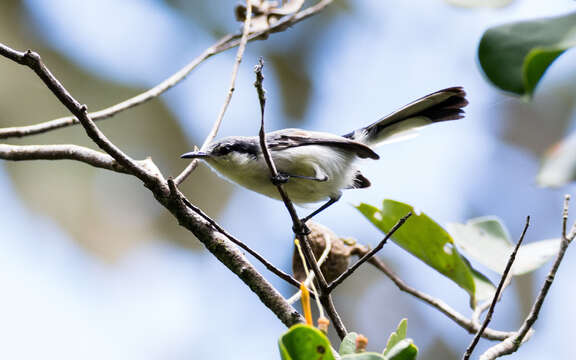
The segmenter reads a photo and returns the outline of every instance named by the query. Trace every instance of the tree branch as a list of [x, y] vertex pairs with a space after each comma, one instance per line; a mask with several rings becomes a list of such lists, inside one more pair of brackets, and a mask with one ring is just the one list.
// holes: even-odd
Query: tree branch
[[410, 212], [400, 219], [390, 230], [386, 235], [375, 248], [371, 250], [366, 253], [355, 263], [351, 266], [328, 286], [327, 291], [331, 292], [339, 285], [351, 275], [365, 262], [369, 260], [379, 251], [380, 251], [387, 241], [406, 221], [412, 214], [412, 212]]
[[[95, 121], [109, 118], [121, 112], [154, 99], [183, 80], [200, 64], [211, 57], [239, 45], [241, 34], [229, 34], [224, 36], [184, 67], [154, 87], [146, 91], [126, 100], [104, 109], [88, 114], [91, 119]], [[316, 4], [298, 12], [284, 17], [266, 29], [251, 33], [247, 40], [265, 39], [270, 34], [284, 31], [293, 25], [318, 13], [331, 4], [335, 0], [321, 0]], [[73, 116], [68, 116], [32, 125], [18, 127], [0, 128], [0, 139], [28, 136], [47, 132], [53, 130], [78, 124], [78, 120]], [[14, 61], [21, 58], [0, 43], [0, 54]]]
[[16, 145], [0, 144], [0, 159], [13, 161], [36, 160], [74, 160], [86, 163], [95, 167], [101, 168], [121, 173], [129, 173], [120, 165], [110, 156], [104, 153], [80, 146], [71, 144], [47, 145]]
[[[376, 257], [372, 257], [368, 262], [374, 266], [382, 272], [397, 286], [399, 290], [407, 293], [435, 308], [445, 315], [450, 319], [470, 333], [476, 333], [480, 327], [469, 319], [455, 310], [443, 301], [423, 292], [420, 291], [408, 285], [384, 263]], [[491, 340], [502, 340], [514, 333], [494, 330], [489, 328], [486, 328], [481, 336]], [[359, 253], [359, 255], [364, 255], [368, 253], [368, 250]]]
[[[291, 217], [293, 224], [293, 231], [302, 244], [304, 256], [314, 272], [318, 281], [318, 295], [322, 304], [333, 323], [339, 337], [342, 339], [346, 336], [347, 331], [339, 315], [336, 310], [329, 292], [327, 291], [328, 285], [324, 276], [321, 271], [313, 252], [306, 235], [309, 231], [299, 218], [292, 202], [285, 191], [281, 183], [276, 183], [275, 185]], [[266, 143], [265, 126], [264, 118], [266, 98], [265, 91], [262, 86], [264, 77], [262, 75], [263, 61], [260, 57], [258, 65], [255, 66], [256, 80], [254, 84], [257, 91], [260, 104], [261, 114], [261, 124], [259, 134], [260, 144], [263, 155], [271, 175], [271, 180], [278, 178], [278, 173]]]
[[500, 295], [509, 276], [518, 251], [524, 239], [526, 233], [530, 224], [530, 217], [528, 216], [522, 233], [514, 249], [510, 255], [503, 273], [487, 313], [484, 321], [463, 356], [463, 360], [468, 360], [479, 341], [482, 334], [490, 322], [492, 318], [496, 304], [500, 299]]
[[[517, 332], [500, 343], [495, 345], [487, 350], [480, 356], [480, 360], [492, 360], [502, 356], [516, 352], [530, 332], [533, 325], [537, 320], [544, 301], [553, 282], [560, 265], [569, 246], [576, 236], [576, 232], [572, 231], [566, 236], [566, 223], [568, 215], [568, 204], [570, 197], [566, 194], [562, 217], [562, 239], [559, 252], [533, 305], [530, 312]], [[576, 228], [575, 222], [572, 229]]]

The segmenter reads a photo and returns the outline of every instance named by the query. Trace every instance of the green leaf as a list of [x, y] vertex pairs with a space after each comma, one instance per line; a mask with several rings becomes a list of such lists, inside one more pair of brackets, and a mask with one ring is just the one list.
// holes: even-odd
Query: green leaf
[[418, 351], [417, 347], [413, 343], [412, 339], [407, 339], [407, 319], [403, 318], [400, 322], [395, 332], [393, 332], [390, 336], [383, 354], [386, 359], [393, 360], [408, 360], [415, 359]]
[[356, 332], [349, 332], [345, 337], [340, 345], [339, 350], [339, 354], [341, 355], [354, 354], [356, 349], [356, 339], [358, 335]]
[[311, 326], [303, 324], [298, 324], [291, 327], [279, 340], [279, 347], [282, 360], [334, 360], [330, 343], [326, 336], [319, 330]]
[[[483, 276], [478, 276], [478, 272], [474, 271], [469, 264], [459, 253], [455, 247], [453, 239], [444, 229], [425, 214], [412, 215], [401, 228], [392, 236], [392, 240], [409, 252], [456, 283], [470, 294], [472, 307], [479, 301], [490, 298], [495, 288], [490, 284], [492, 291], [477, 292], [476, 288], [481, 286], [485, 287], [487, 279]], [[414, 210], [412, 206], [392, 200], [384, 200], [381, 210], [367, 204], [360, 204], [357, 209], [385, 234], [395, 225], [398, 220], [409, 212]]]
[[385, 357], [385, 359], [390, 360], [413, 360], [417, 358], [418, 349], [413, 343], [412, 339], [403, 339], [394, 346], [390, 350]]
[[387, 360], [380, 354], [372, 352], [368, 352], [356, 353], [356, 339], [358, 334], [354, 332], [349, 332], [343, 340], [340, 346], [339, 351], [340, 355], [342, 356], [342, 360]]
[[384, 351], [384, 355], [387, 355], [393, 347], [399, 343], [400, 341], [405, 339], [407, 335], [407, 319], [405, 318], [400, 321], [400, 322], [395, 332], [392, 332], [389, 337], [386, 347]]
[[503, 90], [517, 94], [531, 96], [536, 86], [547, 69], [557, 57], [570, 48], [576, 45], [576, 13], [557, 17], [532, 20], [498, 26], [487, 30], [482, 37], [478, 50], [479, 62], [488, 79], [496, 86]]
[[[511, 242], [509, 232], [497, 217], [481, 217], [469, 220], [466, 224], [453, 223], [448, 224], [448, 228], [456, 244], [466, 255], [492, 270], [502, 274], [515, 245]], [[560, 239], [553, 239], [529, 243], [520, 247], [511, 271], [514, 276], [530, 272], [542, 266], [556, 255], [560, 246]]]

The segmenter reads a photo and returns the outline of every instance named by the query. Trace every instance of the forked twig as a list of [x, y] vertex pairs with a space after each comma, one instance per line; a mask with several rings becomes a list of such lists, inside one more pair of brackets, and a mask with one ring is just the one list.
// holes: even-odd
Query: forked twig
[[539, 292], [530, 312], [517, 332], [500, 343], [495, 345], [484, 352], [480, 357], [481, 360], [492, 360], [504, 355], [507, 355], [516, 352], [525, 339], [530, 334], [532, 326], [537, 320], [545, 299], [551, 286], [554, 281], [556, 274], [568, 248], [576, 236], [576, 223], [573, 224], [572, 229], [569, 234], [566, 234], [566, 225], [568, 214], [568, 208], [570, 196], [566, 194], [565, 198], [562, 216], [562, 239], [559, 251], [543, 285]]
[[328, 292], [331, 292], [339, 285], [357, 270], [364, 262], [368, 261], [379, 251], [380, 251], [387, 241], [406, 221], [412, 214], [412, 212], [410, 212], [400, 219], [390, 230], [386, 235], [375, 248], [371, 250], [365, 254], [355, 263], [351, 266], [343, 273], [334, 280], [328, 287]]
[[511, 270], [516, 257], [516, 255], [524, 239], [526, 233], [530, 224], [530, 217], [528, 216], [522, 233], [519, 240], [516, 245], [509, 258], [493, 298], [487, 313], [485, 319], [480, 328], [467, 349], [463, 356], [463, 360], [468, 360], [479, 341], [482, 334], [487, 327], [491, 320], [496, 304], [500, 300], [500, 295], [503, 289]]

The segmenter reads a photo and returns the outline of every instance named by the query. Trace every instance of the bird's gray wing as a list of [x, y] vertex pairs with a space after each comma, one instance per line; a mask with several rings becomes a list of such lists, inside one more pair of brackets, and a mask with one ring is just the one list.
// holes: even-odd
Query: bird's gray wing
[[296, 147], [312, 145], [328, 146], [336, 148], [356, 154], [359, 158], [364, 158], [379, 159], [379, 155], [373, 151], [370, 147], [361, 143], [345, 138], [329, 134], [317, 132], [313, 132], [297, 129], [287, 129], [267, 134], [267, 139], [268, 147], [272, 150], [281, 150]]

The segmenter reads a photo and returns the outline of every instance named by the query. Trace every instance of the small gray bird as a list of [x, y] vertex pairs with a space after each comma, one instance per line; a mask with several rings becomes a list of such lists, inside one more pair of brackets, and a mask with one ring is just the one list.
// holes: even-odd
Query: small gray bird
[[340, 199], [343, 189], [356, 189], [370, 187], [370, 181], [362, 175], [357, 166], [359, 159], [379, 159], [379, 155], [374, 152], [373, 147], [432, 123], [463, 118], [463, 108], [468, 104], [462, 87], [452, 87], [435, 92], [419, 99], [367, 126], [341, 136], [329, 133], [290, 128], [266, 133], [266, 140], [270, 153], [279, 173], [278, 179], [271, 179], [269, 170], [263, 157], [258, 136], [247, 137], [235, 136], [222, 138], [213, 142], [203, 151], [185, 153], [180, 157], [201, 159], [226, 178], [242, 186], [275, 199], [281, 199], [274, 183], [280, 182], [285, 183], [284, 188], [291, 200], [298, 204], [313, 203], [328, 200], [327, 202], [302, 220], [306, 221]]

